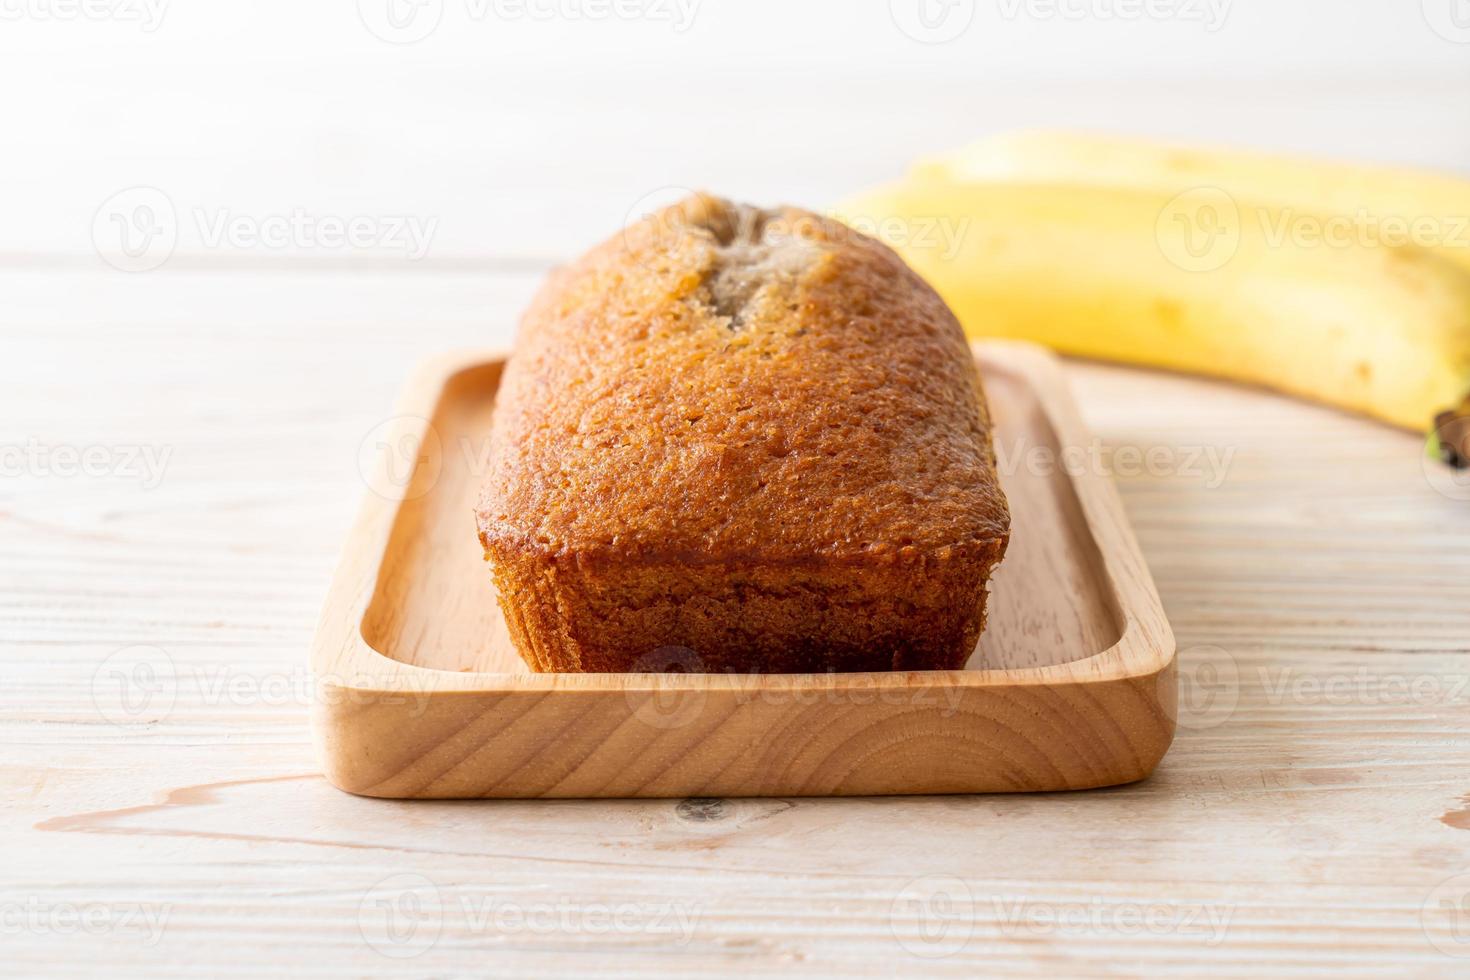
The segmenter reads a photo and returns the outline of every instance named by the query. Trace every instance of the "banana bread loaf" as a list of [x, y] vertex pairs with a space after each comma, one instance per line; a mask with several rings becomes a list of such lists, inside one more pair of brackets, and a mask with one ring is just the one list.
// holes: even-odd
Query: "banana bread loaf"
[[487, 479], [475, 516], [512, 639], [533, 670], [761, 672], [956, 669], [965, 665], [983, 626], [987, 579], [1008, 543], [1009, 515], [998, 481], [979, 376], [958, 323], [937, 294], [886, 247], [829, 219], [793, 208], [760, 210], [700, 194], [630, 227], [549, 278], [525, 315], [498, 394]]

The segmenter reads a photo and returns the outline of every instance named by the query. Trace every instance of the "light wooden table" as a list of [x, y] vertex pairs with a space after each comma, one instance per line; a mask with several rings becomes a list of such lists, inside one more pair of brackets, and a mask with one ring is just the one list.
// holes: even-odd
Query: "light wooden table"
[[[1006, 21], [983, 4], [972, 46], [926, 47], [895, 38], [882, 2], [855, 13], [781, 4], [777, 29], [739, 4], [710, 5], [685, 45], [635, 24], [614, 43], [585, 24], [453, 25], [417, 48], [378, 45], [344, 4], [179, 5], [155, 34], [106, 23], [8, 22], [0, 46], [0, 160], [0, 800], [0, 973], [102, 972], [152, 976], [371, 974], [846, 974], [1466, 976], [1470, 946], [1470, 508], [1427, 483], [1416, 438], [1243, 388], [1099, 366], [1069, 366], [1084, 415], [1119, 464], [1118, 482], [1179, 638], [1185, 710], [1175, 747], [1147, 784], [1079, 795], [898, 799], [399, 804], [346, 797], [318, 778], [308, 735], [306, 653], [332, 568], [364, 487], [358, 455], [418, 359], [448, 348], [500, 345], [548, 264], [605, 233], [656, 187], [697, 184], [756, 201], [825, 204], [984, 129], [1034, 125], [1124, 129], [1464, 167], [1470, 142], [1459, 49], [1432, 48], [1452, 74], [1429, 75], [1421, 49], [1381, 41], [1422, 36], [1417, 4], [1336, 18], [1300, 13], [1333, 42], [1312, 44], [1243, 2], [1227, 34], [1101, 25], [1092, 82], [1052, 70], [1078, 61], [1077, 25]], [[390, 251], [343, 259], [341, 249], [202, 248], [220, 214], [256, 219], [300, 207], [315, 215], [435, 216], [432, 255], [416, 264]], [[100, 204], [132, 184], [165, 191], [180, 223], [179, 252], [161, 269], [127, 275], [101, 263], [88, 236]], [[1208, 67], [1265, 47], [1301, 77], [1295, 82]], [[980, 79], [999, 55], [1030, 74]], [[1300, 65], [1307, 55], [1341, 58], [1333, 74]]]
[[1068, 366], [1084, 414], [1118, 465], [1118, 481], [1180, 641], [1185, 707], [1177, 743], [1146, 784], [1075, 795], [959, 798], [403, 804], [343, 796], [316, 776], [307, 726], [306, 650], [331, 569], [361, 492], [357, 453], [416, 360], [439, 349], [500, 343], [543, 270], [534, 262], [478, 262], [393, 276], [310, 264], [221, 268], [185, 262], [130, 276], [84, 261], [45, 260], [0, 272], [5, 383], [0, 389], [0, 550], [0, 935], [6, 972], [124, 968], [147, 975], [546, 972], [683, 976], [699, 971], [970, 975], [1327, 973], [1336, 976], [1466, 975], [1470, 938], [1470, 505], [1431, 488], [1414, 437], [1244, 388], [1102, 366]]

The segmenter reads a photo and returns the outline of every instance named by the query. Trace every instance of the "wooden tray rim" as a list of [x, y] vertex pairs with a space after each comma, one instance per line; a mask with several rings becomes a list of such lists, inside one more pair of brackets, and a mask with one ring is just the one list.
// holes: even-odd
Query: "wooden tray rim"
[[[367, 491], [333, 577], [311, 649], [310, 665], [322, 687], [363, 697], [523, 691], [579, 691], [664, 692], [684, 690], [724, 690], [736, 692], [873, 690], [1091, 685], [1159, 675], [1173, 664], [1176, 643], [1150, 573], [1110, 478], [1084, 468], [1067, 474], [1100, 554], [1109, 589], [1122, 619], [1120, 638], [1113, 646], [1083, 659], [1039, 667], [943, 671], [899, 671], [805, 674], [552, 674], [449, 671], [403, 663], [373, 649], [362, 636], [361, 625], [376, 588], [380, 565], [410, 481], [388, 494]], [[1004, 369], [1024, 375], [1062, 446], [1080, 445], [1089, 438], [1055, 356], [1037, 345], [1012, 341], [985, 341], [971, 345], [977, 359], [994, 352]], [[391, 441], [407, 436], [421, 440], [450, 381], [461, 372], [504, 361], [508, 355], [501, 348], [451, 351], [420, 362], [399, 398], [387, 437]], [[396, 486], [395, 480], [376, 480], [369, 487]], [[333, 671], [333, 663], [350, 663], [349, 671]]]

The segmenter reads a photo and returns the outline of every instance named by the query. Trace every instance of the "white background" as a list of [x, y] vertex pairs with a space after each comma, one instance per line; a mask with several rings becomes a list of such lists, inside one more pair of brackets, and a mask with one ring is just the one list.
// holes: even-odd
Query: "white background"
[[[910, 157], [1009, 126], [1076, 126], [1470, 169], [1470, 3], [1460, 0], [872, 0], [826, 3], [738, 0], [590, 0], [333, 0], [329, 2], [157, 0], [153, 18], [140, 0], [92, 0], [83, 13], [69, 0], [0, 0], [0, 155], [3, 253], [95, 261], [89, 230], [98, 206], [120, 189], [143, 184], [168, 194], [181, 219], [176, 265], [295, 257], [368, 263], [393, 271], [441, 267], [482, 256], [562, 259], [615, 228], [646, 195], [665, 187], [705, 187], [735, 196], [821, 207], [867, 183], [895, 176]], [[413, 216], [436, 223], [428, 255], [414, 263], [387, 249], [331, 249], [293, 240], [287, 248], [216, 246], [199, 240], [197, 214], [243, 216], [257, 221], [298, 208], [313, 216]], [[904, 32], [920, 4], [940, 30], [922, 40]], [[391, 2], [411, 27], [397, 36], [381, 27]], [[399, 40], [423, 32], [437, 26], [414, 44], [386, 43], [368, 25]]]

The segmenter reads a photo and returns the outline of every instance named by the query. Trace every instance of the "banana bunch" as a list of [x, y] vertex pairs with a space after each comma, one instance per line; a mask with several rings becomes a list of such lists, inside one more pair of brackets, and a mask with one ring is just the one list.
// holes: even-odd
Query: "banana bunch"
[[1470, 181], [1443, 176], [1228, 153], [1190, 151], [1117, 140], [1044, 133], [1002, 137], [917, 163], [902, 181], [847, 200], [836, 213], [855, 228], [886, 240], [945, 297], [971, 336], [1028, 338], [1067, 353], [1217, 376], [1272, 387], [1424, 433], [1462, 416], [1470, 388]]

